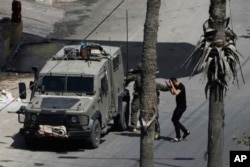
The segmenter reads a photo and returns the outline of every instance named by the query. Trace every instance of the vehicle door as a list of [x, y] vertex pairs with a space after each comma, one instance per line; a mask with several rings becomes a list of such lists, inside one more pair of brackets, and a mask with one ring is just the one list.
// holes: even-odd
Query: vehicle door
[[110, 76], [109, 71], [105, 68], [104, 70], [99, 77], [100, 78], [99, 85], [100, 85], [99, 89], [99, 96], [100, 98], [98, 102], [100, 111], [102, 114], [102, 122], [104, 123], [108, 121], [106, 120], [110, 120], [110, 113], [112, 109], [110, 108], [112, 107], [111, 100], [111, 87], [109, 78]]

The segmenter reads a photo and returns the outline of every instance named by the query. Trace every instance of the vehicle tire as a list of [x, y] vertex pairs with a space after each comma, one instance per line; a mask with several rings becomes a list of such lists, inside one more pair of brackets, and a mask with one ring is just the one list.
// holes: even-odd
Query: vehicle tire
[[90, 135], [89, 140], [89, 144], [90, 148], [96, 148], [98, 147], [100, 143], [101, 133], [101, 128], [100, 123], [98, 119], [96, 119], [93, 124]]
[[129, 120], [129, 114], [128, 103], [125, 101], [123, 101], [122, 104], [122, 109], [121, 113], [117, 115], [114, 119], [114, 127], [116, 130], [120, 130], [123, 131], [127, 129], [128, 128]]

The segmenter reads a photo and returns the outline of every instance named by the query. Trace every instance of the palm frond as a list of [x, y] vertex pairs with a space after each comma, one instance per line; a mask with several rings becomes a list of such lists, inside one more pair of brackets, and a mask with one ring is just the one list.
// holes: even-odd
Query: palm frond
[[201, 53], [199, 53], [202, 47], [203, 48], [204, 46], [206, 41], [204, 37], [205, 36], [201, 36], [199, 41], [197, 43], [195, 47], [192, 52], [191, 52], [187, 58], [181, 66], [182, 68], [185, 64], [185, 68], [188, 68], [189, 67], [191, 62], [193, 61], [191, 60], [194, 60], [197, 55], [199, 58], [199, 54]]
[[[243, 81], [245, 83], [240, 63], [240, 59], [244, 57], [237, 49], [235, 44], [235, 40], [237, 37], [235, 33], [228, 27], [229, 18], [227, 18], [225, 25], [226, 26], [225, 31], [226, 40], [224, 46], [217, 45], [220, 40], [216, 41], [211, 40], [217, 32], [215, 29], [211, 29], [208, 24], [208, 19], [203, 25], [204, 35], [201, 36], [194, 49], [188, 57], [188, 58], [184, 63], [188, 68], [194, 59], [196, 64], [193, 65], [193, 69], [190, 78], [196, 73], [202, 71], [201, 79], [203, 83], [207, 75], [208, 81], [206, 88], [207, 89], [215, 82], [226, 88], [227, 88], [227, 82], [232, 79], [238, 84], [237, 67], [238, 64], [240, 69]], [[205, 90], [205, 94], [206, 92], [208, 90]]]
[[207, 58], [209, 55], [212, 49], [210, 46], [210, 43], [209, 42], [205, 42], [205, 46], [204, 44], [202, 48], [199, 48], [203, 51], [200, 55], [200, 56], [197, 61], [195, 66], [194, 66], [193, 70], [191, 74], [192, 77], [193, 75], [193, 74], [197, 72], [202, 70], [204, 66], [203, 64], [206, 62]]
[[200, 78], [204, 78], [202, 80], [202, 84], [206, 78], [206, 76], [208, 72], [210, 66], [210, 62], [211, 63], [213, 59], [210, 57], [209, 57], [206, 62], [205, 64], [204, 62], [204, 68], [202, 73], [202, 77]]

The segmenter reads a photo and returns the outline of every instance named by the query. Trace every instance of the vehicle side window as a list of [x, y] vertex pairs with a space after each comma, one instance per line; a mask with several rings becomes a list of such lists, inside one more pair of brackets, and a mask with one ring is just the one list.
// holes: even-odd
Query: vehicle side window
[[107, 77], [105, 74], [104, 76], [101, 80], [101, 91], [104, 93], [108, 91], [108, 82]]
[[121, 64], [120, 59], [120, 55], [116, 55], [118, 56], [114, 58], [113, 61], [113, 70], [116, 71], [119, 67], [120, 62]]

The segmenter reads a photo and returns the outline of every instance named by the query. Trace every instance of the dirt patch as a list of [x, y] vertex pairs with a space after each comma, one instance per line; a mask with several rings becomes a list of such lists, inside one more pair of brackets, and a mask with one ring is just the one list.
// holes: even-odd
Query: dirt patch
[[[29, 73], [14, 73], [0, 72], [0, 90], [4, 89], [5, 90], [11, 93], [14, 98], [18, 97], [19, 95], [18, 83], [20, 82], [24, 82], [28, 87], [30, 81], [33, 80], [33, 74]], [[30, 91], [31, 90], [27, 90], [28, 94]]]

